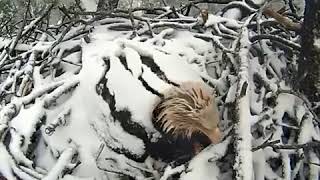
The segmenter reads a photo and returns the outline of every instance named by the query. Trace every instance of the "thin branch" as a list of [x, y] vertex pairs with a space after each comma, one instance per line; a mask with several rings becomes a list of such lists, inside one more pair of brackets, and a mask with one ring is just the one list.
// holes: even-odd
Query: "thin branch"
[[319, 148], [320, 146], [320, 142], [314, 141], [303, 144], [295, 144], [291, 145], [285, 144], [277, 144], [280, 143], [280, 140], [274, 140], [276, 141], [267, 142], [263, 143], [263, 144], [252, 149], [253, 152], [259, 150], [259, 149], [263, 149], [267, 147], [270, 147], [276, 150], [278, 149], [289, 150], [296, 150], [301, 149], [308, 150], [312, 148]]
[[282, 15], [275, 11], [270, 8], [266, 7], [268, 8], [264, 8], [263, 13], [267, 16], [274, 18], [277, 22], [286, 28], [286, 29], [294, 31], [300, 31], [302, 27], [300, 23], [296, 23], [291, 20], [288, 18]]
[[281, 37], [274, 35], [270, 35], [262, 34], [260, 35], [256, 35], [250, 38], [250, 41], [253, 42], [258, 41], [256, 40], [269, 39], [267, 40], [278, 42], [291, 48], [295, 50], [299, 51], [301, 50], [301, 46], [298, 44], [291, 41], [285, 39]]
[[9, 53], [9, 55], [12, 54], [13, 51], [19, 40], [23, 35], [22, 34], [24, 30], [27, 20], [27, 14], [29, 7], [30, 9], [30, 4], [31, 0], [28, 0], [26, 9], [23, 19], [22, 23], [17, 34], [17, 35], [14, 40], [10, 46]]
[[260, 149], [263, 149], [267, 147], [272, 147], [272, 146], [281, 142], [280, 140], [277, 140], [273, 141], [267, 141], [260, 145], [256, 147], [252, 148], [253, 153], [254, 152]]

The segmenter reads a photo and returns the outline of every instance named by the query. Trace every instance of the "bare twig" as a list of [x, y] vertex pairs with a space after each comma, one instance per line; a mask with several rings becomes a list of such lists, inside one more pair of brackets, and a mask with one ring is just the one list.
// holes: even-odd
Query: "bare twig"
[[12, 53], [19, 40], [22, 36], [22, 34], [24, 31], [25, 25], [27, 21], [27, 14], [29, 7], [30, 9], [30, 4], [31, 0], [28, 0], [27, 5], [27, 6], [23, 19], [22, 23], [17, 34], [17, 35], [11, 45], [10, 44], [9, 54], [13, 54]]
[[270, 147], [276, 150], [278, 149], [289, 150], [295, 150], [302, 149], [307, 150], [313, 148], [318, 148], [320, 147], [320, 143], [316, 141], [309, 142], [304, 144], [295, 144], [291, 145], [285, 144], [279, 144], [280, 142], [280, 140], [276, 140], [274, 141], [266, 142], [261, 145], [251, 149], [253, 150], [251, 151], [256, 151], [260, 149], [263, 149], [267, 147]]
[[132, 8], [133, 0], [131, 0], [130, 4], [129, 13], [129, 18], [131, 22], [133, 30], [133, 32], [132, 36], [134, 37], [138, 34], [137, 33], [135, 25], [134, 19], [132, 11]]
[[280, 143], [280, 140], [276, 140], [274, 141], [267, 141], [260, 145], [256, 147], [252, 148], [252, 150], [253, 152], [259, 150], [259, 149], [263, 149], [267, 147], [271, 147], [276, 144]]

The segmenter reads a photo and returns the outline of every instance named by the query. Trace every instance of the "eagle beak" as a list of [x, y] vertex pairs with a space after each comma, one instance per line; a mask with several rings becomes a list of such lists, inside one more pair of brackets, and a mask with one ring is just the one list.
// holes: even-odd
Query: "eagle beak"
[[214, 131], [210, 131], [208, 135], [207, 135], [213, 144], [216, 144], [220, 142], [221, 140], [221, 133], [219, 128], [215, 128], [215, 129], [212, 130]]

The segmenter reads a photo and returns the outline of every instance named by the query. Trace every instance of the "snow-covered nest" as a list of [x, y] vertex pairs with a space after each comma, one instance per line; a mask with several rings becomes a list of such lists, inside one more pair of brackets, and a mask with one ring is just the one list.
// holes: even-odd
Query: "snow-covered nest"
[[[253, 37], [258, 37], [254, 16], [243, 17], [242, 21], [210, 14], [207, 22], [202, 26], [183, 16], [181, 22], [135, 20], [136, 26], [132, 31], [132, 23], [129, 19], [113, 17], [93, 21], [86, 19], [85, 22], [57, 35], [55, 41], [45, 33], [36, 41], [18, 50], [14, 61], [8, 58], [6, 49], [13, 41], [6, 39], [1, 43], [0, 67], [8, 70], [1, 75], [0, 96], [3, 100], [0, 110], [0, 175], [10, 179], [44, 179], [48, 180], [63, 179], [121, 179], [128, 177], [135, 179], [202, 179], [202, 180], [243, 178], [248, 179], [290, 179], [307, 176], [311, 179], [318, 179], [319, 173], [319, 153], [314, 144], [319, 140], [319, 126], [307, 100], [300, 94], [296, 93], [291, 89], [290, 72], [295, 70], [296, 54], [294, 47], [299, 46], [297, 42], [279, 45], [268, 40], [258, 40]], [[156, 141], [161, 135], [153, 126], [151, 119], [151, 112], [160, 92], [184, 81], [203, 81], [216, 90], [221, 120], [220, 127], [226, 136], [220, 144], [209, 146], [187, 163], [176, 167], [172, 164], [167, 164], [154, 157], [150, 157], [146, 149], [146, 143]], [[262, 28], [263, 32], [268, 34], [278, 30], [276, 26]], [[294, 40], [294, 36], [284, 31], [278, 35]], [[241, 3], [236, 5], [249, 9], [254, 15], [256, 10]]]

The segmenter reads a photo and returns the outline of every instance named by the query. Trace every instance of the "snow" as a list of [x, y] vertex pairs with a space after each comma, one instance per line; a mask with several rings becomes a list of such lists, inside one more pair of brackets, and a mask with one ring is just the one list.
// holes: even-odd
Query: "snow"
[[320, 38], [316, 39], [314, 39], [314, 46], [319, 49], [320, 49]]
[[27, 33], [32, 27], [33, 29], [33, 25], [34, 27], [35, 25], [40, 19], [40, 17], [36, 18], [32, 21], [26, 26], [24, 27], [24, 31], [21, 33], [23, 34]]
[[29, 167], [31, 167], [33, 163], [32, 162], [32, 161], [27, 158], [23, 153], [21, 150], [21, 143], [23, 139], [22, 140], [22, 136], [17, 133], [16, 130], [12, 129], [10, 130], [11, 136], [11, 140], [9, 146], [10, 153], [14, 156], [16, 161], [19, 163], [23, 164]]
[[47, 175], [47, 176], [42, 179], [45, 180], [54, 180], [58, 179], [61, 175], [63, 170], [64, 170], [65, 166], [69, 164], [73, 156], [76, 152], [76, 149], [74, 147], [70, 147], [70, 148], [64, 150], [62, 154], [60, 156], [54, 167], [53, 167]]
[[[127, 72], [118, 59], [111, 59], [110, 70], [107, 75], [108, 79], [108, 83], [107, 84], [111, 92], [115, 94], [116, 102], [117, 102], [116, 106], [119, 110], [122, 108], [128, 108], [133, 111], [133, 120], [143, 125], [149, 129], [153, 127], [151, 121], [145, 121], [146, 117], [150, 117], [152, 109], [152, 102], [154, 102], [156, 97], [152, 94], [150, 92], [144, 91], [144, 88], [141, 83], [134, 78], [128, 70]], [[119, 76], [127, 80], [126, 83], [119, 82]], [[141, 94], [143, 96], [137, 96], [137, 94]], [[143, 101], [141, 101], [141, 97], [143, 97]], [[127, 96], [131, 94], [134, 96]], [[128, 87], [132, 87], [129, 90]], [[138, 111], [140, 113], [134, 113]]]
[[[267, 140], [281, 140], [282, 144], [302, 144], [320, 140], [319, 129], [315, 125], [313, 116], [304, 101], [293, 94], [280, 92], [280, 90], [291, 90], [290, 84], [284, 81], [285, 74], [282, 70], [289, 69], [289, 61], [284, 52], [275, 46], [271, 46], [268, 40], [261, 40], [261, 47], [265, 55], [263, 64], [249, 49], [256, 46], [250, 43], [246, 27], [251, 19], [244, 23], [240, 21], [242, 14], [238, 8], [231, 8], [221, 16], [210, 14], [204, 29], [201, 33], [194, 29], [189, 31], [197, 23], [183, 24], [171, 18], [150, 24], [154, 31], [152, 37], [143, 34], [148, 28], [139, 29], [137, 35], [133, 38], [131, 30], [116, 31], [111, 28], [120, 25], [130, 25], [131, 21], [118, 18], [109, 18], [96, 22], [89, 26], [78, 26], [71, 29], [61, 42], [48, 40], [48, 36], [43, 35], [37, 43], [29, 44], [18, 44], [16, 48], [27, 52], [18, 55], [24, 60], [16, 60], [8, 76], [0, 85], [1, 93], [18, 90], [20, 97], [13, 96], [8, 104], [0, 106], [0, 173], [8, 179], [52, 179], [81, 180], [120, 179], [118, 175], [122, 173], [135, 179], [170, 179], [173, 174], [180, 174], [180, 180], [193, 180], [232, 179], [232, 171], [236, 171], [239, 179], [280, 179], [279, 169], [283, 168], [283, 175], [288, 179], [296, 177], [299, 168], [297, 164], [294, 168], [290, 156], [294, 151], [275, 151], [269, 147], [252, 152], [252, 148], [260, 145]], [[146, 140], [132, 132], [127, 132], [132, 127], [125, 127], [125, 121], [140, 127], [150, 141], [154, 142], [162, 136], [154, 127], [151, 121], [151, 113], [156, 102], [160, 99], [158, 94], [147, 89], [143, 81], [156, 92], [160, 93], [176, 84], [186, 81], [203, 81], [215, 87], [221, 117], [221, 129], [228, 138], [219, 144], [209, 146], [198, 154], [189, 162], [179, 166], [164, 163], [150, 157], [143, 159], [146, 154]], [[89, 30], [90, 43], [73, 36], [84, 30]], [[319, 166], [309, 165], [311, 179], [319, 179]], [[275, 171], [268, 161], [272, 158], [283, 160], [281, 167]], [[93, 12], [96, 8], [96, 1], [82, 1], [86, 9]], [[34, 134], [38, 137], [33, 157], [29, 155], [30, 145]], [[24, 97], [23, 86], [33, 81], [31, 92]], [[117, 118], [114, 114], [125, 110], [129, 113], [128, 119]], [[0, 38], [0, 49], [10, 45], [11, 40]], [[159, 25], [176, 25], [188, 30], [179, 30], [171, 28], [159, 28]], [[236, 154], [225, 154], [231, 142], [235, 147]], [[220, 162], [221, 158], [235, 155], [235, 163], [227, 161]], [[230, 3], [247, 7], [249, 11], [256, 12], [243, 1]], [[309, 155], [312, 162], [319, 163], [319, 159], [313, 151]], [[45, 56], [46, 52], [50, 52], [49, 58], [39, 63], [39, 54]], [[224, 40], [223, 35], [228, 35], [236, 40], [232, 44]], [[0, 67], [5, 61], [7, 54], [2, 51], [0, 57]], [[248, 86], [244, 96], [240, 96], [241, 89], [246, 82]], [[283, 141], [286, 127], [293, 133]], [[48, 72], [44, 73], [39, 64], [48, 64]], [[62, 75], [56, 75], [54, 65], [62, 69]], [[261, 87], [255, 84], [255, 75], [261, 78]], [[284, 122], [286, 113], [295, 122]], [[208, 62], [214, 62], [212, 73], [208, 70]], [[71, 50], [76, 48], [82, 50], [66, 55]], [[67, 169], [73, 169], [71, 174], [63, 175]], [[289, 38], [295, 46], [298, 38]], [[238, 110], [238, 123], [233, 115]], [[112, 97], [102, 94], [108, 90]], [[268, 102], [271, 98], [275, 99], [274, 105]], [[229, 133], [235, 136], [232, 142]], [[36, 132], [37, 125], [41, 125], [40, 129]], [[33, 21], [26, 29], [31, 28]], [[320, 44], [317, 39], [314, 45]], [[142, 158], [139, 162], [134, 158]], [[228, 169], [222, 167], [229, 164]], [[240, 51], [235, 47], [240, 45]], [[295, 59], [290, 57], [290, 63]], [[48, 128], [54, 131], [48, 133]]]
[[[277, 106], [275, 107], [276, 113], [275, 113], [273, 118], [276, 119], [278, 119], [283, 116], [285, 112], [289, 114], [292, 118], [294, 116], [294, 112], [288, 107], [292, 106], [296, 106], [300, 104], [301, 102], [298, 101], [293, 95], [289, 94], [280, 94], [277, 100]], [[300, 117], [303, 115], [301, 114], [297, 116]], [[298, 123], [300, 123], [299, 121]]]
[[[144, 144], [142, 140], [130, 135], [131, 134], [123, 133], [124, 131], [119, 122], [110, 123], [96, 122], [97, 123], [92, 125], [97, 129], [97, 130], [104, 141], [109, 146], [113, 147], [117, 147], [127, 149], [132, 153], [134, 154], [141, 155], [145, 152], [145, 148]], [[108, 117], [104, 117], [100, 119], [102, 120], [101, 121], [106, 118]], [[116, 141], [111, 140], [116, 138]]]
[[124, 50], [125, 56], [127, 60], [128, 68], [131, 70], [134, 77], [134, 78], [138, 78], [142, 73], [142, 64], [139, 53], [138, 53], [131, 48], [126, 47]]
[[208, 19], [205, 25], [207, 27], [214, 26], [220, 23], [223, 23], [227, 26], [225, 27], [234, 28], [240, 28], [241, 26], [241, 22], [238, 21], [233, 19], [227, 18], [226, 18], [219, 16], [211, 14], [209, 14], [208, 17]]
[[226, 99], [225, 101], [226, 103], [230, 103], [234, 102], [236, 97], [235, 96], [236, 92], [235, 94], [237, 86], [238, 85], [234, 84], [231, 86]]
[[11, 165], [13, 164], [13, 160], [6, 149], [6, 147], [2, 144], [4, 143], [0, 143], [0, 168], [1, 174], [5, 176], [7, 178], [11, 180], [16, 180], [16, 179], [11, 170]]
[[265, 178], [264, 173], [266, 168], [265, 159], [265, 155], [263, 151], [264, 150], [258, 150], [258, 151], [253, 153], [253, 163], [254, 173], [255, 171], [254, 175], [254, 179], [259, 180], [264, 180]]
[[[250, 117], [249, 109], [244, 108], [240, 108], [239, 114], [239, 131], [239, 136], [243, 139], [240, 141], [242, 141], [238, 148], [240, 158], [241, 158], [239, 163], [242, 163], [240, 172], [241, 176], [245, 179], [251, 179], [252, 173], [252, 163], [251, 144]], [[239, 103], [239, 107], [248, 107], [249, 105], [248, 99], [241, 99]], [[234, 165], [237, 167], [238, 164]]]
[[[252, 135], [251, 134], [251, 122], [250, 105], [248, 93], [248, 89], [251, 87], [248, 84], [248, 77], [249, 73], [247, 72], [252, 69], [248, 69], [249, 65], [248, 59], [249, 49], [250, 44], [248, 41], [248, 32], [246, 28], [243, 28], [242, 32], [242, 36], [240, 40], [241, 46], [239, 53], [240, 65], [239, 79], [238, 86], [238, 90], [237, 94], [239, 99], [237, 104], [238, 108], [238, 113], [239, 119], [236, 126], [236, 133], [239, 139], [236, 140], [236, 146], [237, 156], [235, 161], [234, 168], [237, 172], [236, 177], [240, 179], [251, 180], [253, 174], [251, 144]], [[244, 87], [245, 88], [246, 92], [242, 92]], [[244, 96], [240, 94], [245, 93]]]
[[97, 1], [87, 0], [81, 0], [81, 4], [83, 8], [87, 11], [93, 11], [93, 12], [97, 10]]
[[253, 2], [257, 5], [261, 5], [266, 2], [265, 1], [265, 0], [256, 0]]
[[225, 18], [229, 18], [227, 19], [231, 18], [230, 19], [240, 20], [242, 13], [241, 15], [241, 10], [238, 8], [232, 8], [228, 10], [223, 14], [224, 19]]
[[43, 137], [42, 136], [39, 140], [39, 144], [36, 149], [35, 152], [36, 155], [37, 153], [37, 158], [36, 156], [35, 161], [39, 167], [40, 167], [45, 171], [42, 173], [46, 174], [47, 173], [46, 169], [49, 169], [54, 166], [55, 162], [56, 162], [56, 158], [53, 156], [51, 151], [50, 148], [48, 148]]
[[226, 151], [226, 149], [230, 141], [230, 137], [224, 141], [216, 145], [212, 145], [208, 147], [192, 159], [185, 173], [182, 174], [181, 180], [192, 180], [196, 179], [207, 180], [217, 180], [219, 179], [220, 171], [217, 165], [216, 166], [216, 161], [222, 157]]
[[92, 177], [90, 178], [83, 178], [70, 175], [66, 175], [60, 180], [94, 180], [96, 179]]
[[5, 47], [9, 46], [12, 41], [12, 40], [1, 37], [0, 38], [0, 49], [4, 48]]
[[302, 131], [299, 136], [298, 140], [297, 140], [299, 144], [303, 144], [311, 141], [316, 134], [313, 129], [312, 126], [313, 128], [313, 123], [312, 118], [309, 114], [307, 117], [307, 118], [302, 121], [302, 123], [301, 128], [309, 130], [307, 131]]
[[320, 169], [318, 165], [316, 165], [320, 163], [319, 159], [315, 153], [313, 152], [312, 151], [310, 155], [310, 159], [312, 162], [310, 163], [315, 163], [311, 165], [310, 168], [310, 172], [309, 179], [319, 179], [319, 171]]
[[182, 172], [185, 168], [185, 166], [184, 165], [180, 165], [180, 166], [173, 168], [171, 166], [167, 166], [164, 172], [164, 173], [160, 179], [161, 180], [167, 180], [171, 175], [176, 174]]
[[42, 108], [42, 103], [36, 103], [35, 105], [27, 109], [26, 110], [24, 106], [20, 109], [20, 113], [11, 121], [10, 122], [10, 126], [15, 129], [15, 131], [25, 138], [25, 142], [23, 146], [23, 148], [25, 151], [30, 142], [31, 135], [34, 133], [36, 124], [40, 122], [41, 117], [43, 117], [45, 113], [42, 111], [41, 106]]
[[[53, 79], [43, 78], [38, 75], [39, 69], [35, 68], [33, 74], [39, 79], [35, 79], [35, 90], [30, 94], [16, 102], [19, 104], [28, 103], [35, 97], [40, 97], [51, 88], [50, 93], [37, 100], [36, 104], [27, 108], [22, 106], [18, 115], [10, 122], [10, 126], [15, 127], [18, 133], [16, 137], [25, 136], [26, 140], [33, 134], [35, 126], [41, 116], [46, 115], [46, 125], [41, 128], [42, 136], [37, 151], [39, 155], [36, 162], [50, 172], [44, 179], [55, 179], [60, 176], [62, 171], [70, 161], [71, 155], [75, 153], [74, 149], [69, 147], [70, 140], [76, 144], [81, 163], [74, 171], [78, 177], [90, 177], [103, 178], [103, 174], [96, 164], [96, 155], [101, 143], [107, 143], [109, 148], [116, 148], [125, 149], [132, 154], [140, 156], [145, 152], [144, 141], [130, 134], [126, 133], [118, 121], [114, 120], [110, 113], [108, 105], [96, 92], [96, 85], [103, 76], [108, 79], [107, 83], [110, 93], [114, 95], [116, 110], [127, 109], [132, 113], [132, 121], [136, 122], [142, 126], [151, 137], [157, 137], [156, 132], [151, 122], [151, 113], [153, 105], [159, 97], [146, 90], [137, 78], [141, 76], [151, 87], [160, 92], [172, 86], [154, 74], [148, 66], [142, 63], [141, 57], [149, 57], [143, 61], [153, 60], [171, 81], [177, 83], [190, 80], [202, 80], [196, 68], [189, 65], [187, 60], [180, 58], [179, 53], [191, 53], [188, 58], [193, 54], [204, 52], [212, 47], [198, 39], [199, 45], [190, 49], [186, 47], [190, 46], [195, 38], [190, 34], [183, 32], [177, 35], [175, 41], [166, 40], [163, 49], [156, 44], [142, 43], [136, 40], [128, 40], [121, 38], [104, 36], [98, 27], [92, 35], [92, 42], [88, 44], [82, 42], [82, 67], [79, 75], [65, 75]], [[66, 41], [52, 49], [61, 55], [63, 51], [70, 49], [80, 41]], [[13, 154], [18, 160], [30, 165], [30, 161], [24, 155], [26, 143], [21, 150]], [[35, 49], [42, 50], [49, 47], [50, 43], [38, 43]], [[104, 72], [106, 66], [104, 58], [110, 59], [110, 68], [105, 76]], [[124, 56], [129, 70], [120, 62], [119, 56]], [[55, 127], [52, 134], [45, 134], [46, 127]], [[20, 150], [17, 138], [16, 143], [11, 143], [12, 149]], [[102, 155], [114, 157], [114, 152], [107, 150]], [[73, 55], [65, 58], [72, 62], [78, 62], [74, 60], [77, 56]], [[171, 31], [158, 35], [163, 37], [173, 32]], [[118, 164], [120, 169], [128, 167], [124, 164]], [[193, 39], [183, 39], [186, 34]], [[120, 157], [119, 161], [127, 161]], [[175, 71], [178, 66], [181, 71]], [[44, 112], [41, 107], [47, 107]], [[63, 115], [69, 112], [67, 118]], [[167, 54], [162, 52], [167, 50]], [[184, 47], [180, 49], [175, 47]], [[118, 80], [120, 76], [122, 81]], [[21, 123], [23, 121], [27, 124]]]
[[305, 6], [305, 1], [295, 0], [293, 0], [293, 3], [298, 15], [301, 16], [305, 15], [304, 14]]

